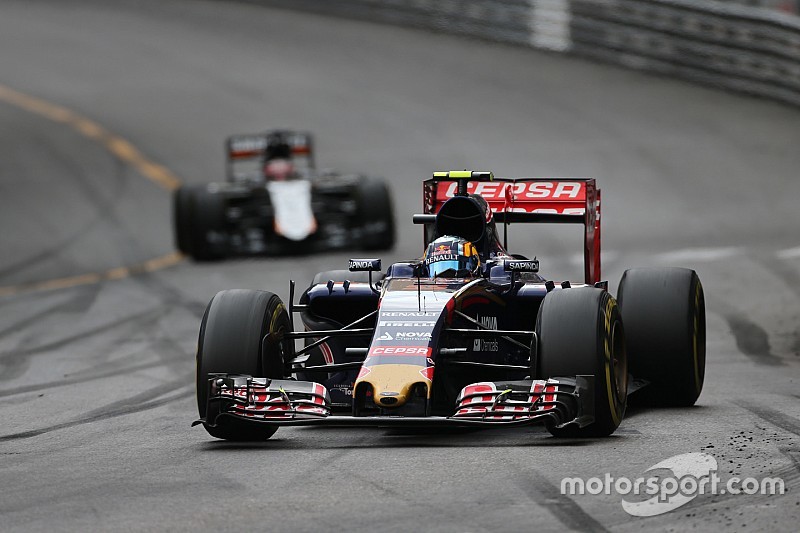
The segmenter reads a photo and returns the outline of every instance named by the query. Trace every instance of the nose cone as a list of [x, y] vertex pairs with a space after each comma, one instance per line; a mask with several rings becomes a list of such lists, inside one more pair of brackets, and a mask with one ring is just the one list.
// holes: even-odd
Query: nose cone
[[425, 368], [418, 365], [396, 364], [381, 364], [370, 367], [370, 372], [356, 381], [355, 388], [361, 383], [367, 383], [372, 386], [374, 403], [380, 407], [399, 407], [405, 404], [408, 400], [414, 385], [421, 383], [426, 384], [428, 399], [430, 395], [430, 381], [423, 372]]

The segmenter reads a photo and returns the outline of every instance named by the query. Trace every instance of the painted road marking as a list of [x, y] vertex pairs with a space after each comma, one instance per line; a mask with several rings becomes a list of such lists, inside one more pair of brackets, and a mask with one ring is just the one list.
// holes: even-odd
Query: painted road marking
[[117, 267], [104, 272], [83, 274], [75, 276], [22, 284], [12, 286], [0, 287], [0, 297], [3, 297], [27, 293], [64, 289], [82, 285], [94, 284], [104, 281], [118, 280], [145, 273], [149, 273], [169, 267], [181, 262], [184, 258], [183, 254], [176, 252], [152, 259], [139, 264], [126, 267]]
[[[149, 160], [130, 142], [110, 132], [97, 123], [66, 108], [17, 91], [0, 84], [0, 100], [6, 103], [53, 121], [65, 124], [84, 136], [100, 144], [121, 161], [131, 166], [141, 175], [167, 191], [173, 191], [181, 185], [181, 180], [165, 167]], [[0, 287], [0, 297], [32, 292], [54, 290], [126, 278], [133, 275], [151, 272], [172, 266], [183, 260], [184, 256], [177, 251], [163, 256], [151, 259], [137, 265], [117, 267], [104, 272], [85, 274], [36, 282]]]
[[65, 108], [19, 92], [0, 84], [0, 100], [48, 119], [66, 124], [84, 136], [101, 144], [110, 152], [119, 159], [135, 168], [140, 174], [168, 191], [173, 191], [181, 185], [181, 180], [165, 167], [149, 160], [134, 146], [126, 140], [108, 131], [100, 125], [91, 120]]

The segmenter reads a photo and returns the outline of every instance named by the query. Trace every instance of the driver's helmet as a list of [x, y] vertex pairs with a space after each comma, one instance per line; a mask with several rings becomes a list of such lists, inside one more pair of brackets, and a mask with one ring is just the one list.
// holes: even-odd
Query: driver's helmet
[[472, 243], [462, 238], [453, 236], [441, 236], [429, 244], [424, 256], [423, 261], [427, 269], [430, 278], [441, 277], [469, 277], [477, 274], [480, 266], [480, 259], [476, 248]]
[[280, 158], [271, 160], [266, 163], [264, 169], [265, 177], [267, 181], [285, 181], [296, 177], [294, 166], [289, 160]]

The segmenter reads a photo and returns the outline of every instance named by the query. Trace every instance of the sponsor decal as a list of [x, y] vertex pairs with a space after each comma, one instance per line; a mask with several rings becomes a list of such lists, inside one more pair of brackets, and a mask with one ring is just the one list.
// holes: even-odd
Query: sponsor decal
[[352, 396], [353, 388], [352, 383], [347, 384], [335, 384], [330, 386], [332, 391], [340, 392], [346, 396]]
[[[495, 339], [474, 339], [473, 344], [473, 351], [494, 352], [499, 351], [499, 342]], [[486, 328], [489, 329], [498, 329], [498, 320], [496, 316], [483, 316], [477, 315], [476, 320]]]
[[349, 271], [377, 271], [381, 270], [381, 259], [349, 259]]
[[267, 145], [267, 139], [261, 136], [244, 136], [240, 137], [235, 137], [231, 138], [230, 147], [231, 152], [259, 152], [264, 150]]
[[400, 321], [379, 321], [379, 326], [384, 327], [409, 327], [413, 328], [422, 327], [430, 327], [435, 322], [422, 322]]
[[[488, 201], [498, 201], [506, 199], [506, 187], [510, 188], [510, 193], [516, 201], [549, 200], [582, 201], [585, 197], [585, 186], [584, 182], [566, 181], [522, 181], [511, 184], [503, 182], [476, 182], [470, 181], [468, 185], [468, 192], [479, 195]], [[458, 184], [454, 182], [440, 182], [438, 185], [437, 198], [452, 198], [457, 191]]]
[[495, 330], [498, 329], [498, 320], [496, 316], [486, 316], [482, 317], [478, 314], [475, 319], [487, 329], [491, 329]]
[[499, 351], [499, 342], [495, 340], [474, 339], [473, 344], [473, 351], [486, 352], [495, 352]]
[[409, 312], [403, 311], [401, 312], [382, 312], [380, 317], [436, 317], [440, 314], [437, 312]]
[[444, 261], [457, 261], [459, 257], [457, 254], [451, 254], [447, 253], [449, 254], [434, 255], [427, 258], [424, 261], [425, 264], [428, 265], [435, 262]]
[[431, 332], [423, 332], [416, 331], [412, 332], [395, 332], [395, 339], [400, 340], [406, 340], [410, 339], [413, 340], [422, 339], [427, 340], [431, 339]]
[[530, 272], [539, 272], [539, 261], [535, 259], [533, 260], [504, 260], [504, 270], [507, 271]]
[[382, 346], [378, 347], [371, 348], [369, 355], [371, 356], [378, 355], [401, 355], [420, 356], [430, 357], [432, 353], [432, 349], [427, 346]]
[[401, 342], [416, 341], [428, 341], [432, 338], [431, 331], [395, 331], [391, 332], [387, 331], [383, 331], [380, 336], [376, 338], [376, 341], [397, 341]]

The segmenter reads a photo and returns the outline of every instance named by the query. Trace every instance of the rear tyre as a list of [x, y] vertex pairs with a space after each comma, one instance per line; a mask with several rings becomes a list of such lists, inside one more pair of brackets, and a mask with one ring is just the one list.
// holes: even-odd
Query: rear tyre
[[389, 190], [385, 182], [376, 178], [364, 177], [360, 181], [356, 195], [358, 214], [358, 221], [363, 231], [363, 235], [360, 244], [364, 250], [387, 250], [393, 248], [395, 241], [395, 227], [392, 202]]
[[[205, 418], [208, 396], [208, 373], [246, 374], [255, 377], [282, 378], [286, 377], [284, 355], [289, 353], [291, 341], [280, 339], [282, 333], [289, 331], [289, 320], [285, 307], [278, 296], [266, 291], [244, 290], [228, 290], [217, 293], [208, 305], [202, 321], [198, 343], [196, 381], [199, 418]], [[203, 424], [210, 435], [222, 439], [240, 441], [255, 441], [266, 440], [276, 431], [276, 427], [251, 425], [226, 417], [215, 427]], [[262, 339], [269, 333], [276, 333], [279, 341], [262, 346]]]
[[706, 351], [705, 307], [703, 288], [695, 271], [682, 268], [641, 268], [626, 270], [621, 280], [618, 293], [619, 303], [626, 328], [627, 349], [630, 356], [630, 367], [632, 376], [650, 381], [650, 385], [633, 395], [637, 403], [656, 406], [691, 406], [696, 402], [702, 390], [704, 379]]
[[173, 220], [175, 232], [175, 242], [178, 250], [196, 260], [201, 261], [219, 259], [223, 257], [223, 252], [209, 242], [207, 236], [209, 232], [215, 231], [220, 232], [224, 231], [225, 218], [225, 208], [224, 199], [221, 194], [209, 192], [206, 186], [184, 186], [176, 190], [173, 197]]
[[594, 396], [595, 421], [586, 427], [548, 428], [552, 435], [562, 437], [603, 437], [612, 434], [619, 425], [625, 413], [627, 394], [627, 363], [623, 325], [616, 300], [603, 290], [591, 288], [577, 288], [553, 291], [547, 294], [540, 307], [536, 327], [538, 340], [537, 369], [536, 375], [540, 379], [581, 375], [595, 375]]

